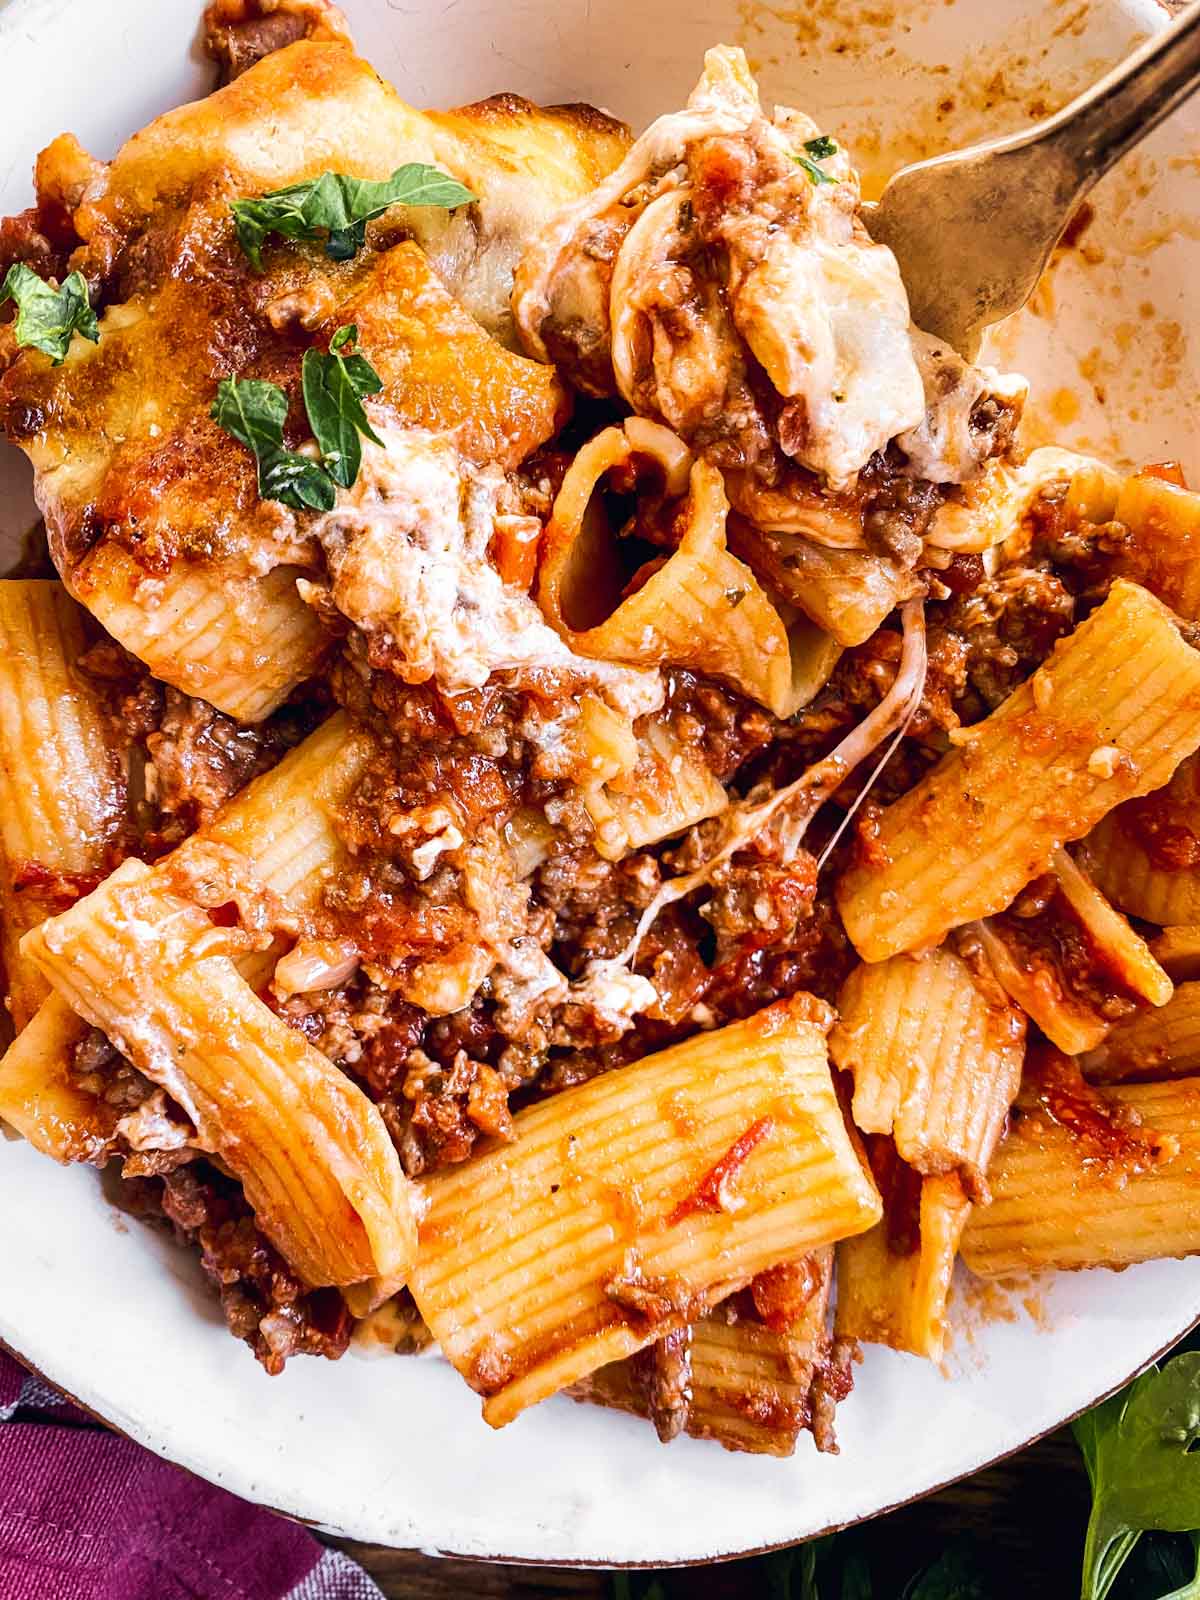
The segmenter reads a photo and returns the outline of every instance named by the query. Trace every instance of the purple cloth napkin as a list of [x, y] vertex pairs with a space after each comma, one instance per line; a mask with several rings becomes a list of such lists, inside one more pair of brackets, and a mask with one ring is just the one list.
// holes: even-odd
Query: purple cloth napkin
[[377, 1586], [346, 1556], [324, 1548], [303, 1528], [206, 1483], [100, 1426], [10, 1359], [0, 1353], [0, 1596], [5, 1600], [384, 1600]]

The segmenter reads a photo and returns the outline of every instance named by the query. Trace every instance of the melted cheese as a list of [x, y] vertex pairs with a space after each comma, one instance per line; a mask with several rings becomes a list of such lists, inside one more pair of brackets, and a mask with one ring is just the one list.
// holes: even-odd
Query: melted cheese
[[838, 489], [851, 487], [860, 468], [897, 433], [918, 423], [924, 412], [924, 391], [912, 343], [907, 295], [892, 251], [872, 240], [859, 219], [859, 181], [842, 146], [820, 165], [833, 182], [815, 185], [795, 158], [820, 130], [812, 119], [788, 108], [777, 108], [773, 122], [764, 117], [755, 99], [747, 132], [786, 169], [793, 168], [784, 203], [775, 191], [756, 207], [726, 223], [724, 233], [729, 249], [730, 301], [736, 326], [782, 396], [803, 401], [807, 427], [795, 459]]
[[924, 408], [920, 421], [912, 429], [898, 434], [897, 443], [907, 456], [912, 475], [937, 483], [964, 483], [979, 471], [987, 449], [986, 439], [970, 428], [970, 418], [978, 402], [989, 395], [1012, 405], [1022, 406], [1028, 390], [1027, 381], [1016, 375], [1002, 375], [995, 368], [971, 366], [940, 340], [914, 327], [910, 336], [924, 385]]
[[[704, 74], [684, 111], [659, 118], [636, 142], [623, 162], [590, 196], [566, 208], [531, 243], [515, 277], [514, 310], [527, 348], [546, 359], [544, 328], [548, 318], [583, 317], [597, 346], [611, 330], [613, 368], [618, 387], [629, 404], [675, 423], [698, 409], [698, 386], [707, 385], [728, 412], [727, 381], [741, 364], [716, 311], [691, 294], [678, 317], [655, 312], [679, 271], [690, 273], [696, 252], [689, 214], [693, 172], [706, 160], [702, 140], [742, 138], [758, 184], [749, 205], [739, 196], [721, 222], [719, 287], [738, 334], [795, 412], [784, 449], [835, 491], [849, 490], [870, 457], [900, 435], [922, 476], [956, 483], [978, 469], [981, 450], [966, 428], [971, 409], [984, 393], [1021, 397], [1023, 384], [963, 366], [962, 381], [944, 395], [925, 382], [929, 339], [911, 326], [907, 293], [892, 251], [872, 240], [861, 218], [858, 178], [842, 148], [820, 161], [831, 183], [814, 183], [797, 159], [819, 130], [810, 118], [784, 107], [766, 116], [742, 51], [723, 46], [706, 53]], [[591, 225], [623, 212], [628, 230], [614, 262], [607, 321], [576, 291]], [[585, 279], [594, 291], [594, 267]]]
[[596, 960], [589, 963], [583, 978], [571, 986], [571, 1001], [588, 1008], [608, 1028], [622, 1034], [630, 1029], [637, 1014], [648, 1011], [657, 1003], [658, 995], [650, 980], [610, 960]]
[[795, 458], [836, 491], [852, 487], [860, 469], [897, 434], [918, 422], [925, 413], [924, 391], [910, 341], [907, 297], [892, 252], [863, 239], [848, 212], [815, 190], [807, 225], [780, 231], [732, 297], [738, 327], [780, 394], [805, 402], [806, 436]]
[[503, 582], [487, 555], [497, 509], [505, 484], [499, 469], [466, 467], [451, 442], [422, 430], [402, 430], [378, 424], [383, 447], [366, 443], [360, 476], [350, 490], [340, 492], [335, 509], [315, 520], [313, 531], [326, 551], [335, 605], [350, 621], [369, 633], [384, 634], [395, 655], [391, 667], [409, 682], [434, 681], [448, 693], [481, 687], [493, 673], [547, 670], [596, 687], [618, 708], [633, 718], [661, 706], [664, 688], [658, 671], [625, 667], [576, 656], [550, 627], [530, 595]]
[[198, 1143], [195, 1130], [181, 1122], [171, 1113], [165, 1092], [157, 1087], [139, 1107], [119, 1120], [114, 1129], [115, 1135], [124, 1139], [132, 1150], [139, 1152], [179, 1150]]

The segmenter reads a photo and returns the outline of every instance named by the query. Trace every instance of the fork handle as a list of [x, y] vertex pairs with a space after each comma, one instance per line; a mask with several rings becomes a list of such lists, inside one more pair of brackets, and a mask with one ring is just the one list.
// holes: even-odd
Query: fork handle
[[1200, 86], [1200, 0], [1195, 0], [1161, 32], [1154, 35], [1108, 74], [1037, 129], [1038, 143], [1057, 145], [1077, 169], [1081, 181], [1095, 181]]

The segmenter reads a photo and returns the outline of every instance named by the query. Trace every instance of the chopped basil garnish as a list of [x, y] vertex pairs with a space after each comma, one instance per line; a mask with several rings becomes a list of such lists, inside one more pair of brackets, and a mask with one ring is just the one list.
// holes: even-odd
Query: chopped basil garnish
[[805, 142], [804, 147], [805, 154], [797, 154], [793, 157], [806, 173], [813, 185], [832, 184], [838, 182], [836, 178], [822, 170], [816, 163], [837, 153], [838, 146], [833, 139], [825, 135], [821, 135]]
[[475, 200], [473, 193], [443, 171], [425, 164], [412, 163], [401, 166], [385, 181], [364, 180], [333, 172], [251, 199], [232, 202], [238, 241], [256, 270], [262, 270], [261, 250], [266, 237], [273, 233], [289, 239], [308, 241], [325, 240], [325, 252], [332, 260], [350, 260], [365, 243], [365, 224], [396, 204], [452, 209]]
[[323, 467], [299, 453], [289, 451], [283, 444], [283, 427], [288, 411], [288, 400], [282, 389], [268, 381], [231, 377], [221, 381], [210, 414], [225, 431], [255, 454], [260, 497], [276, 500], [294, 508], [307, 508], [326, 511], [333, 508], [336, 496], [335, 484]]
[[99, 324], [90, 304], [86, 281], [79, 272], [73, 272], [56, 291], [24, 263], [16, 263], [10, 267], [0, 288], [0, 306], [11, 298], [19, 308], [14, 324], [18, 346], [35, 348], [50, 356], [55, 366], [63, 363], [75, 331], [94, 343], [99, 343]]
[[349, 325], [337, 329], [327, 354], [310, 348], [302, 363], [302, 391], [309, 422], [322, 455], [320, 463], [284, 447], [283, 430], [288, 411], [287, 395], [279, 386], [263, 380], [230, 378], [221, 381], [210, 412], [214, 420], [257, 458], [259, 495], [293, 507], [329, 511], [335, 504], [337, 486], [351, 487], [361, 466], [361, 435], [381, 444], [362, 407], [362, 397], [382, 391], [382, 380], [364, 356], [344, 351], [357, 340], [357, 327]]
[[340, 327], [331, 341], [328, 355], [310, 348], [303, 358], [302, 377], [304, 402], [313, 433], [322, 452], [323, 466], [336, 483], [347, 489], [355, 482], [361, 463], [361, 435], [378, 444], [382, 443], [370, 426], [362, 404], [362, 397], [381, 392], [382, 380], [366, 358], [356, 353], [346, 355], [341, 352], [357, 341], [358, 327], [351, 325]]

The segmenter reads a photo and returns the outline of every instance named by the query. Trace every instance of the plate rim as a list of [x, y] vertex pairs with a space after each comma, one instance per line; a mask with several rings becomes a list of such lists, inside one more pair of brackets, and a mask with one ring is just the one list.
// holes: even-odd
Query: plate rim
[[1172, 1351], [1200, 1325], [1200, 1308], [1177, 1334], [1120, 1379], [1074, 1410], [1016, 1443], [984, 1457], [972, 1465], [907, 1496], [845, 1521], [835, 1521], [794, 1539], [786, 1539], [690, 1559], [666, 1560], [635, 1560], [612, 1558], [555, 1560], [526, 1555], [487, 1554], [395, 1544], [339, 1530], [264, 1499], [243, 1495], [172, 1458], [165, 1450], [135, 1438], [92, 1405], [86, 1404], [1, 1336], [0, 1351], [9, 1355], [28, 1373], [118, 1437], [152, 1453], [172, 1467], [308, 1530], [313, 1534], [399, 1552], [411, 1552], [441, 1560], [457, 1560], [487, 1565], [525, 1566], [545, 1569], [635, 1571], [672, 1570], [721, 1565], [785, 1550], [871, 1522], [918, 1503], [997, 1464], [1013, 1458], [1108, 1400]]
[[[835, 1521], [797, 1537], [673, 1560], [627, 1559], [592, 1556], [573, 1559], [463, 1551], [445, 1547], [425, 1547], [363, 1536], [287, 1509], [257, 1495], [242, 1493], [238, 1497], [322, 1534], [374, 1544], [383, 1549], [414, 1550], [441, 1557], [481, 1563], [584, 1570], [641, 1570], [714, 1565], [786, 1548], [874, 1519], [920, 1501], [1017, 1454], [1067, 1424], [1124, 1387], [1136, 1375], [1167, 1354], [1200, 1323], [1200, 1290], [1189, 1301], [1185, 1326], [1153, 1354], [1140, 1358], [1131, 1371], [1070, 1412], [991, 1453], [985, 1446], [979, 1457], [923, 1488], [846, 1520]], [[183, 1465], [164, 1443], [164, 1429], [145, 1425], [145, 1412], [136, 1419], [144, 1438], [138, 1438], [106, 1417], [100, 1404], [84, 1404], [9, 1341], [0, 1337], [0, 1346], [25, 1368], [110, 1430], [196, 1477], [237, 1494], [211, 1473], [222, 1469], [218, 1460], [210, 1462], [211, 1469]], [[14, 20], [48, 0], [0, 0], [0, 20]], [[1105, 6], [1130, 14], [1138, 10], [1138, 0], [1105, 0]], [[1148, 0], [1169, 16], [1173, 8], [1170, 0]], [[803, 1520], [803, 1501], [796, 1502], [796, 1520]]]

